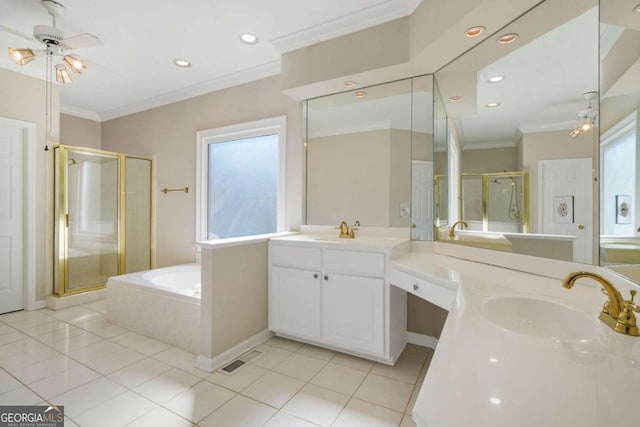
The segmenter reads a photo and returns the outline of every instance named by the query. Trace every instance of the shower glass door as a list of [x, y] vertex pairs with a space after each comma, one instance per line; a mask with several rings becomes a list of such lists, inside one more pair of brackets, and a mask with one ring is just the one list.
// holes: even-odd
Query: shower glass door
[[119, 211], [120, 207], [119, 194], [119, 183], [120, 165], [118, 155], [86, 149], [78, 149], [60, 146], [56, 148], [56, 211], [58, 215], [55, 225], [55, 230], [57, 243], [55, 248], [56, 268], [54, 283], [55, 292], [59, 295], [79, 292], [89, 289], [104, 286], [108, 278], [119, 274]]

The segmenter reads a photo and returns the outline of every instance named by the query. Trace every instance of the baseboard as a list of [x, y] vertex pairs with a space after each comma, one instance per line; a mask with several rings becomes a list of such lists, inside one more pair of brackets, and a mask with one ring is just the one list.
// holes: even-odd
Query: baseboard
[[407, 331], [407, 342], [413, 344], [422, 346], [430, 348], [435, 350], [438, 342], [438, 339], [434, 337], [416, 333]]
[[102, 289], [59, 297], [54, 295], [47, 296], [46, 301], [46, 306], [52, 310], [59, 310], [71, 307], [101, 300], [106, 298], [106, 288], [102, 288]]
[[220, 368], [258, 345], [259, 345], [271, 338], [274, 334], [269, 330], [264, 330], [218, 355], [212, 358], [202, 355], [198, 355], [196, 359], [195, 367], [208, 372], [212, 372]]
[[38, 310], [47, 307], [47, 303], [46, 300], [37, 300], [39, 301], [28, 302], [25, 308], [26, 311]]

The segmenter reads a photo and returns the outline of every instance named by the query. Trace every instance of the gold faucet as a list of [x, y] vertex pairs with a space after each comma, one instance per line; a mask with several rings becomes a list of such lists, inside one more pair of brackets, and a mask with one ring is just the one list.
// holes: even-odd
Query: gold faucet
[[339, 238], [355, 238], [354, 230], [349, 228], [348, 224], [344, 221], [340, 221], [342, 222], [334, 229], [340, 229]]
[[604, 304], [603, 309], [598, 318], [617, 332], [627, 335], [636, 336], [640, 336], [634, 312], [640, 313], [640, 307], [633, 301], [637, 291], [631, 290], [631, 300], [624, 300], [622, 296], [612, 283], [598, 274], [584, 271], [578, 271], [568, 275], [562, 280], [562, 284], [566, 289], [571, 289], [577, 280], [581, 278], [590, 278], [596, 281], [602, 285], [605, 292], [608, 296], [608, 300]]
[[449, 228], [449, 234], [448, 232], [449, 238], [454, 238], [455, 236], [455, 229], [456, 225], [460, 224], [462, 226], [466, 228], [468, 228], [468, 224], [464, 221], [461, 220], [456, 222]]

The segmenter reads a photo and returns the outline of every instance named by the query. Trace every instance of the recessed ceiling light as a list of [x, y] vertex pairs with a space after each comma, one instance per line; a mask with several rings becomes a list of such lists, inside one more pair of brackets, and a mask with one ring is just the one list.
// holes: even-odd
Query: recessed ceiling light
[[633, 11], [640, 13], [640, 4], [639, 4], [633, 8]]
[[345, 81], [344, 83], [344, 87], [351, 88], [356, 86], [357, 84], [357, 82], [353, 81]]
[[450, 101], [457, 102], [462, 100], [463, 98], [462, 96], [456, 95], [457, 96], [453, 96], [449, 98]]
[[494, 108], [499, 106], [501, 104], [498, 102], [491, 102], [486, 104], [486, 107], [490, 108]]
[[488, 78], [490, 79], [487, 80], [491, 83], [496, 83], [500, 82], [504, 80], [504, 76], [498, 75]]
[[364, 91], [358, 91], [354, 93], [355, 96], [359, 98], [365, 97], [368, 94]]
[[191, 63], [187, 60], [183, 59], [174, 59], [174, 64], [179, 67], [183, 68], [187, 68], [191, 67]]
[[501, 404], [501, 399], [496, 397], [489, 397], [491, 398], [489, 400], [491, 404], [497, 405]]
[[478, 36], [482, 33], [483, 33], [486, 28], [483, 26], [474, 26], [465, 30], [465, 35], [469, 38], [477, 37]]
[[243, 43], [251, 45], [259, 43], [258, 42], [258, 38], [256, 35], [249, 33], [244, 33], [240, 35], [240, 39]]
[[519, 36], [517, 33], [509, 33], [499, 37], [497, 41], [501, 44], [509, 44], [515, 41]]

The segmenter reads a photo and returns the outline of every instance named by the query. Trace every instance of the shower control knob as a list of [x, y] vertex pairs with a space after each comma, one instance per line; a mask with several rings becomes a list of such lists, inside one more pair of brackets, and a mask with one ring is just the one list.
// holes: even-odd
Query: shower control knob
[[419, 285], [417, 284], [413, 284], [413, 289], [414, 291], [418, 291], [419, 289]]

